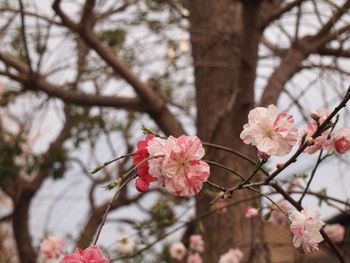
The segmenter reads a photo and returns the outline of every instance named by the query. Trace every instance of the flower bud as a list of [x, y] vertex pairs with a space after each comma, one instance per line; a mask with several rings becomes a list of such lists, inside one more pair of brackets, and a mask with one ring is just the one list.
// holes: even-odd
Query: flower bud
[[143, 193], [144, 192], [148, 191], [149, 187], [149, 183], [142, 179], [143, 178], [138, 178], [135, 183], [135, 186], [138, 191]]
[[311, 118], [317, 122], [318, 120], [319, 122], [320, 117], [319, 113], [315, 111], [314, 110], [311, 114]]
[[282, 169], [284, 165], [284, 163], [277, 163], [276, 166], [277, 169]]

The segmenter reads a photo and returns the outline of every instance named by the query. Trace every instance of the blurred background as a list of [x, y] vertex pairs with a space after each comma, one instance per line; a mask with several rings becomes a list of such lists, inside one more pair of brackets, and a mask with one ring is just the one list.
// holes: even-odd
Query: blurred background
[[[91, 244], [113, 192], [103, 187], [132, 167], [132, 160], [125, 158], [92, 176], [90, 170], [102, 163], [135, 150], [136, 141], [145, 138], [141, 129], [143, 125], [163, 135], [198, 135], [202, 140], [230, 147], [256, 159], [256, 153], [252, 146], [245, 145], [238, 139], [249, 110], [256, 106], [276, 105], [281, 110], [292, 114], [301, 134], [309, 121], [311, 112], [323, 108], [332, 110], [341, 100], [350, 84], [350, 1], [346, 0], [236, 0], [130, 0], [18, 1], [0, 0], [0, 262], [59, 262], [45, 259], [39, 252], [39, 244], [46, 235], [54, 235], [65, 239], [65, 252]], [[113, 205], [98, 242], [112, 259], [123, 262], [172, 262], [167, 246], [175, 241], [182, 240], [186, 243], [190, 234], [201, 233], [208, 249], [203, 254], [203, 262], [217, 262], [219, 256], [231, 247], [240, 247], [248, 257], [245, 262], [307, 262], [293, 249], [288, 229], [275, 228], [265, 220], [244, 218], [244, 209], [249, 205], [260, 206], [263, 217], [268, 218], [271, 203], [265, 199], [257, 199], [231, 206], [225, 214], [217, 212], [203, 219], [187, 221], [214, 209], [209, 203], [219, 193], [206, 185], [196, 198], [182, 198], [171, 196], [155, 185], [147, 193], [138, 193], [132, 181]], [[320, 211], [322, 219], [348, 226], [350, 222], [348, 208], [350, 178], [349, 173], [349, 155], [334, 154], [321, 164], [303, 202], [311, 211]], [[285, 170], [278, 178], [285, 188], [296, 182], [295, 199], [305, 187], [318, 155], [303, 154], [297, 163]], [[208, 149], [206, 159], [225, 163], [246, 174], [253, 168], [232, 155]], [[136, 242], [135, 252], [127, 259], [115, 247], [120, 236], [128, 236]], [[231, 174], [213, 168], [210, 179], [221, 185], [230, 186], [236, 181]], [[349, 123], [349, 108], [341, 110], [337, 127], [347, 127]], [[271, 158], [265, 167], [273, 171], [277, 162], [287, 161], [289, 157]], [[337, 262], [326, 258], [329, 252], [325, 247], [313, 262]], [[244, 190], [233, 197], [232, 201], [253, 196], [251, 192]], [[267, 186], [261, 189], [276, 201], [282, 199]], [[348, 233], [340, 248], [349, 247]]]

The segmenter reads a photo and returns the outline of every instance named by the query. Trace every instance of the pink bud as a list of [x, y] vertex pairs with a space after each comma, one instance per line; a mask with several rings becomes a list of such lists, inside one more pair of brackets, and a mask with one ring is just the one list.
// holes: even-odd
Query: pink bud
[[277, 163], [276, 166], [277, 169], [282, 169], [284, 167], [284, 163]]
[[149, 183], [142, 179], [143, 178], [138, 178], [135, 183], [135, 185], [136, 189], [140, 192], [144, 192], [148, 191], [149, 187]]
[[317, 122], [320, 118], [320, 116], [318, 112], [314, 111], [311, 113], [311, 118]]

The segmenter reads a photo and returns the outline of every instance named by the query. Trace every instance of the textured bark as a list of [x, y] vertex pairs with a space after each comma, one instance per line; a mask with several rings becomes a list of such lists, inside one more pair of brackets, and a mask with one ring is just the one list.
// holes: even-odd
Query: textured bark
[[17, 248], [18, 253], [21, 263], [36, 263], [36, 254], [32, 246], [32, 239], [30, 234], [28, 225], [29, 223], [29, 211], [30, 205], [33, 195], [33, 194], [27, 192], [23, 192], [18, 201], [14, 209], [13, 214], [13, 229], [15, 237]]
[[[198, 0], [192, 1], [190, 7], [191, 37], [195, 70], [198, 114], [198, 134], [201, 139], [233, 148], [253, 157], [252, 147], [248, 147], [242, 143], [239, 137], [243, 125], [247, 120], [247, 115], [254, 103], [254, 84], [259, 38], [260, 33], [258, 29], [259, 1], [247, 1], [241, 4], [237, 1]], [[257, 220], [247, 220], [244, 216], [244, 209], [248, 204], [244, 204], [230, 209], [224, 214], [217, 214], [201, 222], [204, 228], [204, 237], [207, 247], [204, 257], [205, 262], [217, 262], [220, 254], [225, 253], [229, 248], [240, 247], [244, 252], [246, 262], [257, 262], [261, 263], [269, 261], [263, 240], [262, 224]], [[243, 176], [248, 176], [252, 169], [251, 165], [231, 155], [208, 148], [206, 158], [225, 164], [241, 172]], [[232, 186], [236, 178], [221, 170], [212, 167], [210, 180], [223, 185]], [[198, 215], [208, 210], [209, 204], [213, 197], [210, 193], [203, 191], [197, 199], [196, 209]], [[250, 196], [252, 193], [245, 190], [236, 192], [232, 198], [238, 199]]]

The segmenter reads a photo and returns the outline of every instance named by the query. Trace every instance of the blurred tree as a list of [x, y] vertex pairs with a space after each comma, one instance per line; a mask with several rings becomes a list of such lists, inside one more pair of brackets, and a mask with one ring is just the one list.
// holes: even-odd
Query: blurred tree
[[[1, 96], [0, 173], [0, 187], [13, 202], [12, 213], [0, 222], [11, 219], [20, 262], [27, 263], [36, 262], [38, 257], [31, 235], [29, 211], [33, 200], [48, 178], [63, 179], [73, 165], [81, 168], [82, 172], [90, 183], [88, 197], [90, 210], [76, 241], [79, 246], [86, 247], [91, 243], [108, 204], [96, 200], [99, 187], [126, 171], [131, 166], [127, 159], [111, 169], [105, 169], [102, 176], [92, 177], [87, 170], [95, 164], [132, 151], [142, 123], [167, 135], [196, 134], [204, 141], [227, 146], [256, 160], [256, 153], [240, 141], [239, 136], [250, 109], [256, 105], [276, 104], [283, 99], [283, 109], [298, 111], [305, 120], [309, 110], [306, 95], [313, 95], [315, 107], [335, 105], [333, 99], [341, 96], [349, 80], [349, 70], [344, 66], [349, 56], [350, 0], [329, 1], [301, 0], [203, 0], [189, 1], [167, 0], [127, 0], [115, 1], [101, 0], [67, 1], [50, 1], [51, 7], [40, 1], [0, 1], [0, 35], [1, 39], [0, 66], [4, 89]], [[247, 262], [271, 262], [271, 251], [264, 236], [263, 225], [260, 220], [246, 220], [242, 211], [246, 203], [231, 207], [226, 214], [217, 213], [190, 224], [184, 235], [202, 231], [207, 248], [204, 254], [205, 262], [217, 262], [220, 255], [232, 247], [240, 247], [244, 252]], [[113, 210], [136, 204], [141, 208], [142, 200], [152, 192], [159, 192], [160, 198], [146, 213], [147, 220], [141, 221], [120, 220], [126, 224], [136, 224], [140, 239], [146, 245], [162, 237], [168, 227], [175, 223], [174, 206], [182, 206], [189, 200], [170, 197], [157, 188], [145, 194], [136, 194], [129, 188], [125, 188], [112, 206]], [[249, 163], [223, 152], [208, 148], [206, 158], [228, 165], [238, 171], [246, 173], [251, 170]], [[210, 209], [210, 203], [218, 193], [207, 187], [196, 198], [196, 214], [200, 215]], [[213, 182], [229, 186], [236, 182], [228, 173], [213, 167], [210, 178]], [[252, 194], [248, 189], [235, 193], [234, 199], [250, 198]], [[257, 205], [260, 201], [256, 199], [247, 203]]]

